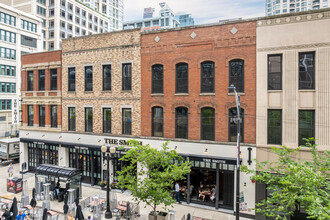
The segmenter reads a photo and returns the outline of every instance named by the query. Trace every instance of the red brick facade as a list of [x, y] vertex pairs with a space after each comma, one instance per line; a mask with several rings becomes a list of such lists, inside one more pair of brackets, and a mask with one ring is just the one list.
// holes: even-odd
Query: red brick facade
[[[151, 136], [152, 131], [151, 124], [152, 107], [158, 106], [163, 107], [163, 126], [164, 138], [175, 138], [175, 111], [176, 107], [184, 107], [188, 108], [188, 139], [201, 140], [201, 108], [206, 107], [211, 107], [215, 109], [215, 141], [228, 142], [228, 130], [229, 122], [228, 115], [229, 109], [235, 107], [235, 96], [228, 93], [229, 77], [229, 61], [236, 59], [240, 59], [244, 60], [244, 92], [241, 96], [241, 106], [244, 110], [244, 143], [256, 143], [255, 137], [256, 125], [255, 123], [256, 107], [256, 21], [248, 21], [219, 25], [191, 28], [183, 28], [179, 30], [167, 30], [145, 34], [142, 35], [141, 50], [142, 57], [141, 70], [142, 87], [141, 108], [141, 134], [144, 136]], [[215, 64], [215, 92], [212, 94], [201, 94], [201, 69], [200, 64], [205, 61], [213, 61]], [[189, 63], [188, 76], [189, 81], [188, 88], [188, 94], [175, 94], [175, 65], [181, 62]], [[151, 95], [151, 82], [152, 66], [156, 64], [162, 64], [164, 69], [163, 88], [163, 94]]]
[[[62, 54], [61, 51], [54, 51], [50, 52], [47, 52], [22, 55], [22, 69], [21, 74], [22, 104], [22, 114], [23, 128], [30, 128], [26, 127], [28, 122], [28, 105], [33, 105], [33, 123], [35, 127], [38, 127], [39, 121], [39, 105], [45, 105], [45, 128], [51, 127], [51, 106], [57, 106], [57, 128], [61, 129], [61, 92], [62, 84], [61, 75], [62, 77], [61, 58]], [[45, 89], [39, 92], [38, 77], [38, 70], [45, 70]], [[50, 70], [53, 69], [57, 69], [57, 83], [56, 81], [57, 89], [55, 90], [51, 90], [51, 77]], [[33, 71], [33, 91], [27, 91], [27, 71]]]

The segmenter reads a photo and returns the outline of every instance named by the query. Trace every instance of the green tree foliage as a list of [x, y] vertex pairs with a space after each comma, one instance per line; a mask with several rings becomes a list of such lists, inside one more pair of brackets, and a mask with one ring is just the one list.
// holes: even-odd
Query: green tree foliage
[[160, 150], [155, 149], [148, 145], [140, 145], [137, 141], [133, 140], [130, 143], [131, 148], [120, 160], [129, 162], [128, 165], [123, 167], [121, 171], [118, 171], [119, 186], [130, 190], [135, 201], [139, 203], [143, 202], [147, 205], [152, 207], [154, 212], [155, 220], [157, 219], [156, 213], [157, 207], [162, 205], [166, 209], [175, 202], [171, 195], [175, 181], [183, 179], [190, 171], [190, 162], [184, 162], [182, 156], [181, 158], [175, 150], [170, 150], [167, 142], [163, 144]]
[[[297, 204], [304, 208], [311, 219], [317, 219], [321, 220], [330, 219], [330, 174], [329, 170], [330, 166], [330, 152], [326, 151], [322, 153], [318, 152], [316, 145], [314, 144], [314, 138], [305, 139], [306, 145], [294, 149], [290, 149], [285, 146], [279, 148], [273, 147], [272, 151], [276, 153], [278, 157], [278, 162], [272, 162], [267, 161], [261, 162], [257, 162], [256, 170], [250, 170], [246, 166], [242, 166], [242, 171], [254, 175], [251, 179], [265, 184], [270, 194], [266, 199], [256, 204], [256, 212], [261, 213], [265, 216], [277, 219], [287, 219], [286, 216], [293, 215]], [[305, 147], [309, 148], [312, 156], [312, 160], [303, 160], [296, 157], [300, 150]]]

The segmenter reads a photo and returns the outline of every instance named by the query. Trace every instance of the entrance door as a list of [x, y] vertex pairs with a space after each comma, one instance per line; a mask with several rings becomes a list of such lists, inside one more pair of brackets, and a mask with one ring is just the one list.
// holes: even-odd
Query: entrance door
[[224, 171], [223, 176], [223, 206], [227, 207], [228, 208], [233, 209], [234, 199], [234, 172], [228, 171]]
[[91, 159], [90, 151], [88, 150], [80, 150], [80, 153], [78, 153], [78, 167], [82, 172], [82, 182], [91, 184]]

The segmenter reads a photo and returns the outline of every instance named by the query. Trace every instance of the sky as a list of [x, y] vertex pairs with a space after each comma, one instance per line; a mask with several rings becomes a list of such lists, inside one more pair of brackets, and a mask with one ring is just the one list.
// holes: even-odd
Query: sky
[[[195, 19], [195, 24], [200, 24], [213, 23], [223, 19], [240, 18], [249, 18], [263, 16], [265, 15], [265, 0], [167, 0], [166, 2], [174, 12], [174, 13], [181, 12], [186, 12], [191, 14]], [[161, 0], [124, 0], [124, 21], [130, 21], [144, 18], [143, 17], [143, 8], [154, 7], [155, 9], [154, 17], [157, 16], [160, 8], [159, 5], [160, 2], [165, 2]]]

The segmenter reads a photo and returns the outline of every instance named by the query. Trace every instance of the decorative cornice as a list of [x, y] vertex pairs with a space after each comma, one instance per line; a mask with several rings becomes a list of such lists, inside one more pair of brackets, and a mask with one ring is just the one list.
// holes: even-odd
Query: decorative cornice
[[64, 56], [77, 55], [84, 53], [94, 53], [92, 52], [99, 53], [103, 53], [107, 51], [110, 52], [117, 52], [118, 49], [118, 53], [121, 50], [125, 50], [127, 51], [128, 49], [133, 50], [134, 48], [135, 52], [137, 48], [140, 49], [141, 44], [131, 44], [129, 45], [116, 46], [108, 47], [104, 47], [88, 49], [78, 50], [70, 51], [66, 52], [62, 52], [63, 57]]
[[309, 48], [313, 49], [321, 47], [330, 47], [330, 42], [325, 42], [321, 43], [305, 44], [298, 45], [284, 46], [279, 47], [275, 47], [261, 48], [257, 49], [258, 52], [265, 52], [272, 51], [287, 50], [304, 49]]
[[290, 16], [277, 17], [269, 19], [261, 20], [260, 19], [257, 23], [257, 27], [270, 26], [279, 25], [296, 23], [312, 21], [318, 20], [329, 19], [330, 17], [330, 13], [329, 11], [325, 11], [323, 12], [319, 12], [311, 14], [301, 14]]

